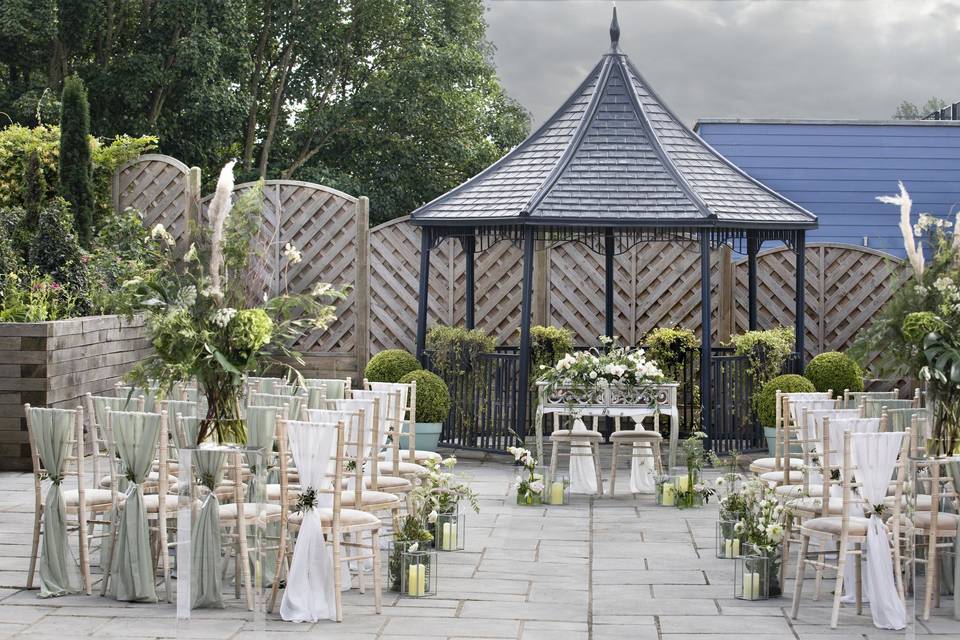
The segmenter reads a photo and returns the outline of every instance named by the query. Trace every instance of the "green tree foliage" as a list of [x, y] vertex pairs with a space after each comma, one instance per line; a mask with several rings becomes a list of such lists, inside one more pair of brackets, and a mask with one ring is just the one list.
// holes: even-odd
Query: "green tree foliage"
[[41, 274], [48, 275], [57, 286], [64, 287], [78, 298], [80, 302], [77, 311], [84, 312], [84, 302], [87, 284], [87, 271], [82, 252], [69, 213], [61, 201], [49, 204], [39, 213], [35, 238], [29, 249], [28, 266], [34, 269]]
[[530, 125], [527, 112], [502, 91], [493, 66], [491, 45], [486, 41], [482, 0], [135, 0], [5, 0], [0, 7], [0, 109], [17, 123], [32, 125], [57, 119], [50, 109], [64, 77], [74, 72], [84, 79], [89, 93], [93, 134], [100, 136], [156, 134], [161, 140], [161, 150], [201, 169], [212, 181], [225, 160], [239, 156], [238, 181], [261, 177], [310, 180], [371, 197], [373, 223], [405, 214], [484, 168], [524, 138]]
[[923, 105], [918, 105], [905, 100], [901, 102], [892, 118], [898, 120], [919, 120], [933, 112], [941, 109], [948, 105], [945, 101], [938, 97], [931, 97]]
[[61, 125], [59, 155], [59, 179], [61, 195], [71, 207], [74, 223], [81, 242], [87, 246], [93, 236], [95, 207], [89, 134], [89, 111], [86, 93], [82, 80], [75, 76], [65, 79], [61, 102]]

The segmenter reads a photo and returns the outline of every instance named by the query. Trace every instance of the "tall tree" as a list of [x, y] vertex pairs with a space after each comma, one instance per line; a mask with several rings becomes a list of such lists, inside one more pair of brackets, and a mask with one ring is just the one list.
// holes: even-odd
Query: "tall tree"
[[59, 175], [61, 196], [70, 204], [78, 236], [84, 245], [88, 245], [93, 235], [95, 205], [89, 136], [90, 122], [87, 94], [82, 80], [77, 75], [65, 78], [61, 102], [61, 127], [59, 153]]
[[892, 117], [897, 120], [919, 120], [936, 111], [938, 111], [948, 105], [945, 101], [938, 97], [931, 97], [922, 105], [918, 105], [905, 100], [901, 102], [896, 111]]

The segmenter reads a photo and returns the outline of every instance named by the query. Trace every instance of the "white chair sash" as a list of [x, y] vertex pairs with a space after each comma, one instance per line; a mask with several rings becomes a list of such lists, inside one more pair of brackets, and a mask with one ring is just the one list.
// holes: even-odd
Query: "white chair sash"
[[[368, 382], [370, 390], [389, 394], [393, 394], [399, 391], [400, 397], [398, 409], [394, 402], [390, 408], [390, 419], [400, 421], [404, 419], [407, 408], [408, 402], [409, 385], [402, 383]], [[356, 390], [354, 393], [355, 397], [361, 397], [356, 395]], [[399, 415], [395, 414], [399, 408]]]
[[869, 601], [874, 624], [877, 628], [898, 630], [906, 627], [906, 615], [904, 602], [900, 599], [894, 578], [891, 547], [887, 532], [880, 516], [873, 507], [882, 505], [902, 445], [904, 434], [900, 432], [890, 433], [855, 433], [851, 435], [851, 450], [852, 460], [856, 468], [854, 474], [861, 485], [860, 494], [867, 504], [866, 514], [869, 519], [866, 541], [866, 553], [869, 560], [865, 566], [864, 590]]
[[[596, 478], [596, 469], [592, 455], [589, 440], [571, 440], [571, 453], [569, 466], [570, 470], [570, 493], [596, 494], [598, 490]], [[571, 437], [577, 433], [587, 433], [588, 429], [580, 416], [575, 416], [571, 430]]]
[[[350, 407], [352, 402], [367, 402], [372, 403], [379, 399], [379, 441], [377, 445], [377, 457], [379, 453], [387, 449], [387, 445], [391, 428], [397, 423], [396, 393], [385, 391], [363, 390], [351, 390], [353, 398], [349, 400], [334, 400], [333, 404], [338, 409], [344, 409]], [[372, 408], [370, 412], [369, 420], [372, 420]], [[393, 462], [392, 455], [389, 460]]]
[[[316, 622], [320, 620], [336, 620], [336, 614], [332, 553], [325, 543], [320, 515], [316, 508], [309, 508], [304, 512], [293, 555], [281, 604], [280, 613], [283, 620], [295, 622]], [[329, 489], [330, 485], [327, 472], [336, 447], [337, 424], [287, 421], [287, 434], [292, 454], [299, 473], [300, 482], [304, 492]]]

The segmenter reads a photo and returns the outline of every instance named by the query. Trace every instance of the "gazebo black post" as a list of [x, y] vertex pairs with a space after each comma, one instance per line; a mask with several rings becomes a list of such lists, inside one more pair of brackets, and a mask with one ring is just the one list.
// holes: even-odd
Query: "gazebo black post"
[[421, 228], [421, 242], [418, 307], [417, 325], [416, 348], [417, 357], [423, 366], [425, 364], [425, 340], [427, 320], [429, 281], [431, 238], [431, 228], [426, 226]]
[[760, 248], [761, 243], [756, 232], [747, 231], [748, 278], [748, 326], [749, 330], [753, 331], [758, 329], [757, 305], [757, 258]]
[[796, 232], [795, 239], [796, 264], [795, 273], [796, 277], [795, 288], [795, 350], [798, 355], [798, 365], [802, 371], [805, 360], [805, 242], [805, 231], [801, 230]]
[[700, 373], [701, 423], [701, 430], [705, 432], [708, 437], [705, 444], [709, 444], [712, 435], [711, 407], [712, 403], [711, 376], [711, 344], [712, 340], [711, 313], [710, 245], [710, 231], [703, 228], [700, 232], [701, 302], [701, 369]]
[[532, 296], [532, 284], [534, 253], [534, 230], [527, 227], [524, 231], [524, 250], [522, 270], [522, 294], [520, 328], [519, 363], [519, 383], [515, 433], [523, 440], [526, 436], [526, 418], [529, 390], [530, 344], [530, 335]]
[[463, 239], [463, 247], [465, 255], [465, 294], [466, 310], [465, 321], [467, 330], [475, 328], [475, 274], [474, 270], [475, 258], [475, 237], [472, 233], [471, 235]]
[[614, 313], [614, 239], [613, 230], [608, 228], [605, 232], [605, 335], [612, 338], [614, 335], [614, 322], [615, 318]]

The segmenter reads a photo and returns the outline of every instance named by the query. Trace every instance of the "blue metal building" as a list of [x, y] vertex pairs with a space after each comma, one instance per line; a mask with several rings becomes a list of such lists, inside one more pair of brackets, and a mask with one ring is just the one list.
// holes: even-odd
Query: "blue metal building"
[[876, 195], [898, 193], [897, 181], [902, 179], [914, 202], [914, 213], [926, 212], [952, 219], [960, 208], [960, 121], [848, 121], [724, 120], [702, 119], [694, 128], [712, 147], [752, 177], [818, 216], [820, 227], [807, 233], [808, 242], [837, 242], [869, 247], [903, 257], [904, 251], [898, 226], [899, 212], [896, 207], [875, 201]]

